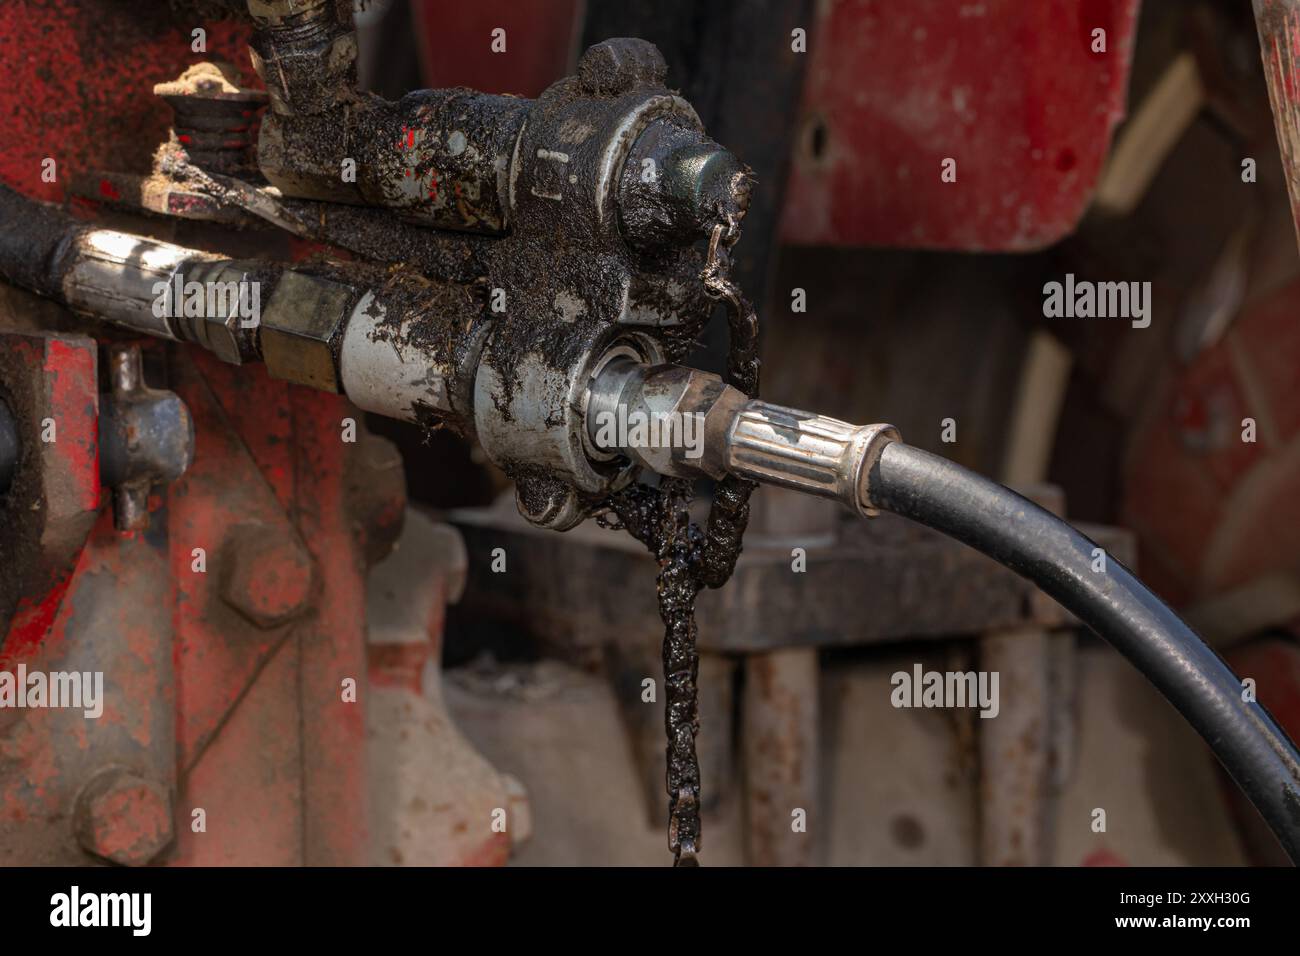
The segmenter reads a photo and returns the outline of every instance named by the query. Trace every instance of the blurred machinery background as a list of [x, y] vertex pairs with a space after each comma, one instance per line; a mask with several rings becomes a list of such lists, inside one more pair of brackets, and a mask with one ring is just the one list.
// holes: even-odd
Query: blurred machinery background
[[[994, 476], [1076, 523], [1154, 586], [1245, 676], [1293, 738], [1300, 729], [1300, 264], [1288, 193], [1293, 155], [1275, 136], [1268, 81], [1283, 112], [1295, 88], [1273, 69], [1300, 36], [1292, 2], [1210, 0], [753, 0], [724, 4], [693, 0], [401, 0], [363, 4], [357, 14], [359, 86], [389, 99], [450, 86], [535, 99], [608, 37], [643, 37], [663, 52], [669, 86], [693, 107], [709, 137], [752, 169], [755, 184], [731, 273], [763, 318], [764, 395], [850, 421], [892, 421], [912, 443]], [[109, 718], [92, 725], [62, 712], [0, 712], [0, 863], [336, 864], [659, 864], [664, 857], [663, 695], [646, 702], [643, 680], [661, 681], [654, 558], [630, 538], [587, 523], [560, 535], [520, 516], [510, 478], [464, 435], [382, 415], [185, 346], [84, 329], [60, 305], [0, 283], [0, 414], [60, 424], [37, 467], [0, 475], [0, 667], [100, 669], [118, 685]], [[832, 503], [762, 488], [732, 582], [700, 598], [700, 740], [707, 864], [1222, 865], [1281, 862], [1281, 852], [1193, 731], [1128, 664], [1027, 583], [963, 546], [892, 517], [854, 523]], [[0, 181], [27, 198], [66, 204], [77, 219], [187, 248], [311, 267], [322, 256], [388, 263], [438, 255], [404, 232], [332, 231], [302, 204], [291, 227], [171, 174], [158, 144], [179, 144], [218, 175], [247, 169], [266, 97], [253, 66], [243, 2], [172, 0], [147, 11], [121, 0], [0, 1], [0, 56], [10, 80], [0, 92]], [[1003, 714], [891, 708], [889, 675], [916, 665], [1002, 673]], [[1152, 325], [1043, 318], [1042, 287], [1062, 275], [1153, 283]], [[114, 429], [130, 409], [192, 417], [194, 445], [114, 468]], [[239, 72], [205, 107], [185, 67], [217, 60]], [[722, 369], [726, 323], [713, 322], [689, 354], [694, 365]], [[338, 673], [356, 676], [365, 707], [339, 700]], [[339, 421], [356, 419], [356, 442], [338, 441]], [[806, 810], [806, 832], [790, 828], [790, 807]], [[22, 513], [27, 500], [42, 502], [39, 527]], [[937, 175], [955, 157], [957, 182]]]

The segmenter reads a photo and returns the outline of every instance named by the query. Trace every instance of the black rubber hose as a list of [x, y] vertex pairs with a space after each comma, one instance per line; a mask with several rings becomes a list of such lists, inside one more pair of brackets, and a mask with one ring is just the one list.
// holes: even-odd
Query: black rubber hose
[[1062, 520], [1010, 490], [945, 459], [897, 441], [886, 446], [869, 476], [871, 503], [958, 539], [1035, 583], [1126, 657], [1155, 685], [1199, 733], [1264, 818], [1294, 863], [1300, 864], [1300, 752], [1263, 706], [1243, 699], [1242, 681], [1210, 647], [1127, 569], [1107, 554], [1103, 571], [1094, 571], [1096, 544]]
[[84, 226], [76, 222], [60, 208], [35, 201], [0, 183], [0, 280], [58, 299], [62, 299], [61, 278], [66, 269], [72, 243]]

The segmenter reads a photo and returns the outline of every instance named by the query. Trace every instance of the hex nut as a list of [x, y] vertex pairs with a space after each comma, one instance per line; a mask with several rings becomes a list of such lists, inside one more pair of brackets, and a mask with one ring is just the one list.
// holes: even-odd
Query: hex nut
[[[185, 277], [187, 282], [192, 281], [204, 284], [214, 291], [212, 302], [216, 307], [210, 314], [206, 308], [200, 317], [183, 316], [178, 321], [183, 322], [189, 333], [188, 338], [214, 353], [224, 362], [237, 365], [257, 354], [254, 345], [255, 325], [244, 326], [241, 308], [245, 296], [249, 296], [250, 280], [251, 267], [235, 261], [222, 261], [215, 262], [193, 261], [185, 264]], [[260, 286], [253, 290], [258, 293], [257, 307], [260, 312]]]
[[[355, 65], [359, 54], [355, 33], [342, 32], [312, 42], [294, 41], [275, 43], [269, 52], [250, 46], [250, 56], [254, 69], [266, 85], [272, 110], [282, 116], [319, 115], [339, 106], [350, 95], [355, 83]], [[268, 55], [275, 68], [268, 70], [266, 59]], [[319, 20], [324, 15], [318, 12], [312, 15]]]
[[662, 54], [654, 44], [640, 38], [612, 38], [594, 45], [584, 52], [578, 63], [577, 74], [585, 90], [592, 95], [599, 96], [617, 95], [648, 87], [662, 87], [667, 76], [667, 65]]
[[173, 841], [174, 831], [171, 795], [161, 784], [123, 768], [112, 767], [99, 771], [78, 795], [73, 815], [75, 836], [83, 849], [105, 860], [125, 866], [141, 866], [150, 862]]
[[717, 387], [718, 377], [693, 370], [694, 376], [681, 403], [683, 410], [689, 410], [704, 416], [703, 458], [696, 463], [698, 468], [713, 478], [721, 478], [726, 472], [725, 461], [727, 433], [737, 414], [749, 399], [738, 389], [724, 383]]
[[675, 443], [669, 446], [628, 449], [646, 466], [660, 474], [689, 478], [702, 473], [718, 479], [725, 473], [723, 458], [727, 428], [747, 399], [742, 393], [727, 385], [715, 374], [678, 366], [665, 365], [648, 370], [636, 393], [634, 410], [651, 418], [684, 422], [686, 416], [699, 416], [700, 457], [688, 458], [686, 448]]
[[219, 587], [222, 599], [256, 626], [267, 629], [281, 625], [302, 613], [308, 605], [312, 591], [314, 570], [311, 558], [294, 537], [261, 524], [243, 524], [232, 530], [220, 551]]
[[287, 270], [279, 280], [270, 301], [264, 309], [260, 329], [262, 357], [272, 377], [326, 391], [339, 392], [341, 388], [335, 357], [340, 339], [353, 305], [354, 293], [347, 285]]

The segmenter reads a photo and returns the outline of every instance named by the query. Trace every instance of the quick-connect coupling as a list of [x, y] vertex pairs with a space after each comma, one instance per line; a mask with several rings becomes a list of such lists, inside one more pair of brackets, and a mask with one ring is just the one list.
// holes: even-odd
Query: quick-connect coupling
[[820, 497], [835, 499], [863, 516], [876, 516], [869, 485], [871, 470], [885, 444], [901, 439], [896, 427], [884, 423], [858, 426], [832, 418], [755, 400], [747, 403], [738, 414], [727, 433], [726, 454], [727, 472], [761, 483], [778, 485]]

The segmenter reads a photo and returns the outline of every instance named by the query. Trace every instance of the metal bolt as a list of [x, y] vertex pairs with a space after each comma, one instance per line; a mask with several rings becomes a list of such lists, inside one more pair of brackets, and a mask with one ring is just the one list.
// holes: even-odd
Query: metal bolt
[[74, 832], [79, 843], [88, 853], [121, 865], [140, 866], [148, 863], [173, 841], [174, 833], [172, 804], [169, 792], [160, 784], [122, 768], [112, 767], [99, 771], [78, 795], [74, 812]]
[[148, 503], [150, 488], [147, 484], [137, 483], [115, 487], [113, 500], [115, 526], [118, 530], [129, 531], [143, 530], [148, 527], [149, 521]]
[[268, 94], [262, 91], [243, 88], [238, 71], [231, 64], [202, 62], [188, 67], [177, 80], [154, 85], [154, 93], [162, 97], [172, 108], [174, 140], [171, 146], [190, 162], [206, 170], [234, 174], [256, 169], [252, 135], [256, 111], [268, 102]]
[[103, 402], [100, 425], [100, 471], [102, 483], [114, 489], [115, 525], [119, 530], [143, 530], [149, 523], [148, 500], [153, 484], [174, 482], [187, 470], [193, 458], [194, 440], [193, 423], [187, 407], [180, 398], [170, 391], [148, 388], [144, 381], [139, 345], [118, 343], [109, 348], [110, 393]]
[[258, 627], [273, 628], [294, 618], [306, 609], [311, 595], [314, 571], [311, 558], [296, 538], [261, 524], [245, 524], [234, 529], [221, 549], [220, 592], [223, 600]]
[[516, 501], [519, 512], [531, 523], [539, 527], [561, 531], [569, 530], [581, 522], [585, 516], [581, 501], [574, 489], [557, 479], [546, 476], [528, 476], [518, 476], [516, 483]]

